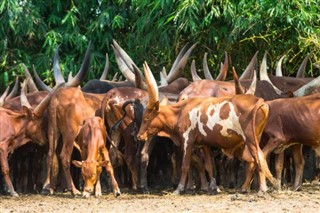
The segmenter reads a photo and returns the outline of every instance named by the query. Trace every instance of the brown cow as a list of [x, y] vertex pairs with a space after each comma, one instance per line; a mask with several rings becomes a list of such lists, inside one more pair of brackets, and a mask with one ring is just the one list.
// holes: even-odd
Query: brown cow
[[267, 188], [265, 176], [275, 185], [274, 179], [268, 167], [267, 163], [259, 146], [259, 142], [268, 114], [268, 107], [263, 100], [252, 95], [241, 95], [216, 98], [205, 98], [207, 99], [196, 98], [188, 99], [175, 104], [163, 106], [159, 105], [158, 96], [155, 80], [146, 62], [144, 66], [146, 80], [148, 84], [149, 102], [146, 111], [144, 112], [143, 119], [138, 135], [138, 139], [145, 140], [155, 135], [170, 137], [176, 144], [182, 148], [184, 152], [180, 182], [174, 193], [179, 194], [184, 191], [187, 174], [189, 169], [192, 147], [196, 143], [202, 143], [219, 147], [228, 155], [239, 157], [247, 161], [256, 163], [258, 167], [260, 182], [260, 190], [264, 192]]
[[294, 157], [296, 170], [296, 175], [294, 185], [294, 189], [296, 190], [302, 185], [302, 177], [304, 162], [302, 152], [302, 145], [310, 146], [315, 150], [317, 155], [320, 156], [320, 134], [319, 130], [320, 122], [320, 94], [315, 94], [309, 96], [286, 99], [279, 99], [265, 102], [270, 107], [269, 116], [263, 134], [261, 144], [267, 142], [263, 149], [263, 151], [266, 156], [273, 151], [279, 153], [291, 146], [294, 146]]
[[111, 164], [107, 148], [106, 147], [106, 129], [103, 120], [99, 117], [96, 116], [85, 119], [76, 140], [81, 154], [82, 161], [73, 160], [72, 163], [81, 169], [82, 176], [84, 180], [84, 184], [83, 197], [89, 197], [95, 187], [95, 196], [101, 196], [100, 175], [103, 167], [105, 167], [110, 176], [115, 194], [115, 196], [120, 196], [120, 190], [114, 176], [113, 168]]
[[[50, 93], [33, 109], [30, 105], [26, 98], [25, 93], [26, 84], [23, 85], [21, 100], [21, 104], [23, 107], [23, 111], [21, 108], [15, 111], [11, 110], [7, 108], [0, 108], [0, 122], [1, 120], [0, 129], [0, 158], [1, 168], [4, 178], [7, 189], [11, 196], [19, 196], [15, 191], [9, 176], [8, 154], [12, 153], [14, 150], [30, 141], [34, 141], [40, 145], [44, 145], [46, 141], [46, 137], [44, 132], [40, 131], [44, 126], [44, 122], [43, 115], [52, 97], [54, 91]], [[7, 106], [10, 105], [8, 101]]]

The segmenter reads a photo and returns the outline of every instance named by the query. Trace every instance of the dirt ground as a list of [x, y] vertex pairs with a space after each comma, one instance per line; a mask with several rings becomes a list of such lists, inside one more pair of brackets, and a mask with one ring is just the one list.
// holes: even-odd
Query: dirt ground
[[21, 195], [17, 198], [13, 198], [6, 196], [0, 196], [0, 212], [95, 212], [193, 212], [291, 212], [320, 212], [320, 185], [313, 185], [305, 183], [299, 192], [295, 192], [288, 190], [270, 192], [259, 196], [255, 191], [245, 194], [241, 194], [234, 190], [227, 190], [223, 189], [218, 195], [194, 194], [188, 194], [177, 196], [171, 194], [173, 189], [161, 191], [154, 191], [147, 195], [139, 194], [132, 194], [123, 189], [122, 195], [116, 198], [109, 192], [104, 193], [103, 196], [98, 198], [92, 197], [85, 199], [81, 197], [73, 197], [68, 193], [61, 193], [50, 196], [34, 195]]

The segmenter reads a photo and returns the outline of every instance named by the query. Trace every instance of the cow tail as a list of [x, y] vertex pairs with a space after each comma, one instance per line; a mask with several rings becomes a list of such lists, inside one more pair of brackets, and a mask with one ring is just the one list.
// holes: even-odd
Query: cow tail
[[268, 165], [260, 147], [259, 141], [257, 137], [256, 130], [256, 116], [259, 109], [261, 109], [261, 107], [267, 107], [266, 116], [267, 117], [269, 112], [269, 108], [267, 104], [264, 103], [263, 99], [259, 99], [254, 109], [252, 122], [252, 126], [254, 137], [254, 142], [256, 146], [257, 154], [256, 158], [258, 162], [257, 162], [259, 169], [263, 171], [269, 181], [273, 183], [274, 181], [274, 179], [269, 169]]
[[113, 93], [109, 95], [108, 92], [105, 96], [102, 101], [101, 106], [101, 117], [105, 124], [107, 123], [105, 119], [105, 109], [110, 99], [115, 93], [114, 91]]

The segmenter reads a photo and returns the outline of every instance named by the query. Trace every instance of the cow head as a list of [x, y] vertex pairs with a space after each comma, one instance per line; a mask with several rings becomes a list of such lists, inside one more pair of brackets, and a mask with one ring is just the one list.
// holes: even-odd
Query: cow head
[[102, 161], [98, 162], [93, 160], [93, 161], [88, 160], [84, 161], [80, 161], [74, 160], [72, 162], [76, 167], [81, 168], [81, 172], [84, 182], [84, 186], [83, 195], [84, 197], [88, 197], [93, 193], [95, 184], [96, 184], [98, 176], [98, 174], [100, 174], [102, 170], [102, 167], [106, 166], [108, 162], [106, 161]]
[[148, 104], [142, 118], [142, 123], [137, 136], [139, 140], [145, 141], [152, 136], [156, 134], [161, 124], [160, 120], [158, 119], [159, 109], [160, 104], [159, 101], [159, 96], [157, 86], [155, 79], [150, 70], [146, 62], [145, 62], [143, 66], [144, 66], [144, 71], [149, 95], [149, 99]]

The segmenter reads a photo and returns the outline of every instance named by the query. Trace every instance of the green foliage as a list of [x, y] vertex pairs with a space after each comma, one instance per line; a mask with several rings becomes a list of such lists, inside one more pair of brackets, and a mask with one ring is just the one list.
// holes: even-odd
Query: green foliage
[[[22, 63], [26, 64], [30, 70], [34, 64], [42, 79], [49, 84], [53, 84], [52, 73], [52, 61], [55, 49], [60, 44], [60, 60], [62, 71], [66, 78], [70, 71], [75, 74], [80, 67], [88, 42], [93, 41], [89, 78], [100, 78], [104, 65], [106, 52], [110, 53], [111, 67], [109, 79], [118, 70], [110, 44], [115, 38], [140, 67], [144, 60], [148, 62], [156, 76], [164, 65], [168, 70], [183, 45], [199, 42], [192, 55], [200, 69], [204, 53], [208, 52], [209, 67], [215, 76], [226, 51], [230, 54], [233, 66], [237, 69], [238, 73], [242, 72], [255, 52], [259, 49], [261, 58], [265, 50], [269, 52], [269, 67], [274, 68], [276, 60], [283, 54], [287, 55], [284, 64], [285, 75], [294, 75], [302, 60], [307, 54], [311, 53], [310, 62], [307, 67], [309, 76], [318, 76], [320, 64], [320, 4], [315, 0], [260, 0], [256, 1], [242, 0], [238, 1], [227, 0], [113, 0], [81, 1], [77, 0], [67, 1], [1, 0], [0, 8], [0, 91], [4, 90], [8, 83], [13, 82], [16, 76], [23, 75]], [[186, 69], [183, 76], [190, 77], [190, 70]]]

